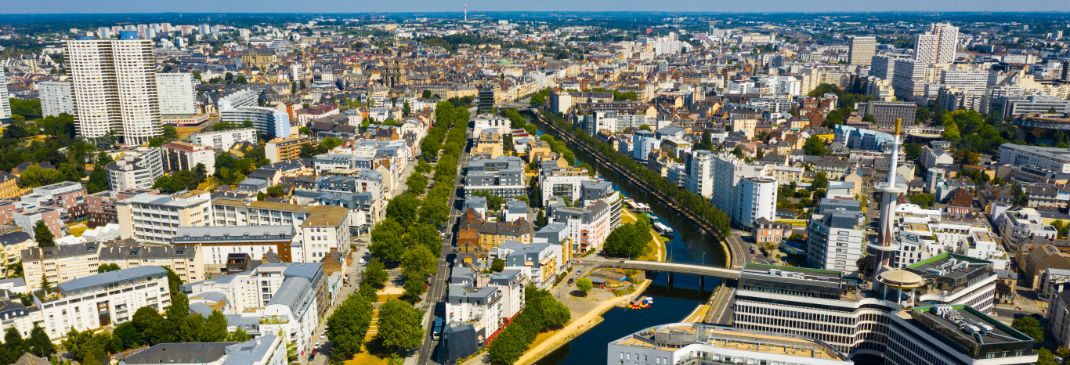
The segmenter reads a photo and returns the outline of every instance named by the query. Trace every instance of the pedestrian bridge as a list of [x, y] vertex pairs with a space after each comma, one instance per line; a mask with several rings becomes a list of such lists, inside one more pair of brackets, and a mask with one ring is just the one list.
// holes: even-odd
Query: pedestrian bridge
[[741, 270], [699, 265], [665, 262], [596, 258], [582, 258], [583, 264], [611, 268], [630, 269], [656, 272], [660, 272], [696, 275], [704, 277], [714, 277], [733, 280], [739, 280]]

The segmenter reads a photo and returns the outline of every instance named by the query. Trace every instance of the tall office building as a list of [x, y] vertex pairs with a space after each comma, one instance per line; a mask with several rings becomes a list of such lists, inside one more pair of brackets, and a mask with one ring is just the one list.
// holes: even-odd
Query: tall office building
[[849, 49], [849, 64], [854, 65], [867, 66], [871, 65], [872, 60], [876, 50], [877, 41], [875, 37], [869, 36], [855, 36], [850, 38]]
[[196, 114], [194, 85], [193, 78], [190, 73], [161, 73], [156, 75], [156, 85], [158, 94], [160, 113], [162, 115], [187, 115]]
[[918, 35], [915, 44], [915, 60], [920, 63], [929, 64], [945, 64], [954, 62], [958, 44], [959, 36], [959, 29], [948, 23], [937, 23], [931, 25], [929, 31]]
[[493, 87], [485, 87], [479, 90], [478, 97], [478, 113], [493, 113], [496, 100], [495, 92]]
[[7, 82], [4, 67], [0, 65], [0, 121], [8, 120], [12, 117], [11, 113], [8, 89], [7, 88]]
[[44, 81], [37, 83], [37, 87], [41, 104], [43, 116], [55, 116], [65, 113], [75, 115], [75, 110], [71, 83], [58, 81]]
[[810, 266], [828, 270], [851, 273], [856, 272], [858, 268], [857, 262], [862, 255], [865, 233], [865, 228], [862, 223], [864, 219], [859, 202], [855, 200], [829, 199], [823, 199], [811, 217], [808, 227], [808, 238], [807, 259]]
[[157, 92], [155, 63], [151, 40], [137, 39], [136, 32], [123, 31], [118, 40], [110, 40], [86, 38], [67, 41], [66, 45], [70, 76], [72, 81], [76, 115], [78, 119], [77, 128], [79, 135], [92, 140], [110, 135], [121, 137], [123, 143], [131, 145], [146, 143], [151, 138], [162, 134], [159, 102]]

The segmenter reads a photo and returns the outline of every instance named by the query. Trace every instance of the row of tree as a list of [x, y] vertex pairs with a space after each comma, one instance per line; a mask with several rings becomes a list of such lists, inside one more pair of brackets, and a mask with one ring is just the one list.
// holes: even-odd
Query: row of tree
[[709, 200], [697, 194], [686, 190], [665, 178], [659, 174], [627, 156], [618, 152], [613, 146], [590, 135], [580, 129], [574, 128], [569, 122], [558, 116], [547, 112], [542, 115], [544, 122], [552, 124], [570, 135], [574, 136], [582, 142], [610, 160], [615, 165], [619, 166], [635, 175], [641, 180], [649, 182], [655, 190], [664, 193], [682, 209], [689, 212], [712, 225], [716, 231], [712, 233], [725, 237], [731, 232], [731, 222], [726, 213], [710, 204]]
[[553, 297], [548, 291], [535, 289], [529, 286], [525, 293], [525, 307], [512, 323], [511, 322], [489, 346], [489, 353], [492, 363], [497, 365], [514, 364], [527, 349], [539, 333], [546, 331], [562, 328], [571, 318], [571, 314], [568, 308]]

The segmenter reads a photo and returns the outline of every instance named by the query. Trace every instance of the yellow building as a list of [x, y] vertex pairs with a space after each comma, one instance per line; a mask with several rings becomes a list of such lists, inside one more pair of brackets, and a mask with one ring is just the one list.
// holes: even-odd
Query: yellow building
[[311, 145], [315, 143], [315, 139], [311, 137], [299, 136], [292, 136], [285, 138], [276, 138], [266, 143], [264, 149], [266, 158], [272, 163], [300, 158], [300, 152], [303, 146], [307, 145]]
[[27, 188], [20, 188], [18, 185], [17, 176], [5, 173], [0, 176], [0, 199], [14, 198], [25, 194], [32, 189]]

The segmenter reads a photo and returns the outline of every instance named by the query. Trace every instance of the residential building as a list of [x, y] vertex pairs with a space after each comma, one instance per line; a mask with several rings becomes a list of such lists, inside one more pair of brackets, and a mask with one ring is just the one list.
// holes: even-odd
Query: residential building
[[124, 153], [122, 157], [106, 166], [109, 178], [110, 190], [115, 191], [125, 191], [151, 188], [156, 180], [164, 173], [163, 151], [159, 148], [151, 147], [139, 147], [138, 149]]
[[195, 101], [196, 100], [193, 75], [189, 73], [160, 73], [156, 75], [156, 86], [159, 102], [160, 115], [191, 115], [197, 112]]
[[256, 201], [249, 203], [238, 200], [224, 198], [212, 200], [212, 226], [221, 227], [244, 226], [270, 226], [289, 225], [293, 227], [297, 236], [293, 242], [300, 242], [300, 246], [291, 246], [291, 259], [295, 262], [318, 262], [333, 250], [346, 255], [350, 248], [349, 209], [337, 206], [309, 206], [263, 201]]
[[938, 23], [930, 25], [928, 32], [920, 34], [915, 38], [915, 61], [926, 64], [948, 64], [954, 62], [959, 40], [959, 29], [948, 23]]
[[650, 327], [608, 343], [608, 365], [630, 364], [645, 365], [728, 364], [784, 364], [807, 365], [854, 365], [847, 355], [819, 340], [812, 339], [804, 335], [782, 335], [703, 324], [685, 322]]
[[739, 200], [736, 204], [739, 214], [735, 221], [749, 229], [754, 228], [755, 221], [762, 219], [776, 219], [776, 210], [778, 187], [777, 180], [766, 177], [749, 177], [740, 180], [738, 189], [738, 196]]
[[7, 79], [5, 73], [4, 66], [0, 66], [0, 100], [0, 121], [5, 121], [10, 119], [12, 115], [9, 97], [9, 93], [7, 85]]
[[179, 171], [196, 171], [198, 166], [203, 166], [207, 177], [215, 174], [215, 151], [210, 147], [185, 142], [177, 141], [168, 143], [163, 146], [163, 163], [166, 171], [172, 173]]
[[686, 172], [687, 176], [685, 184], [685, 188], [689, 191], [698, 194], [707, 199], [711, 198], [713, 194], [713, 164], [715, 156], [712, 151], [704, 150], [696, 150], [687, 156]]
[[544, 168], [540, 170], [540, 181], [539, 185], [541, 189], [542, 206], [546, 206], [549, 201], [555, 197], [559, 197], [569, 202], [575, 202], [581, 198], [581, 182], [594, 180], [586, 169], [578, 168], [558, 168], [550, 169]]
[[101, 245], [98, 251], [98, 261], [99, 265], [108, 264], [113, 264], [122, 269], [153, 266], [167, 267], [176, 273], [183, 282], [203, 281], [206, 277], [205, 272], [204, 253], [197, 247], [165, 246], [156, 246], [142, 245], [135, 242], [120, 241], [116, 244]]
[[22, 250], [21, 255], [23, 270], [28, 290], [32, 291], [43, 287], [43, 281], [51, 285], [88, 276], [96, 273], [99, 265], [99, 255], [100, 245], [96, 243], [82, 243], [78, 244], [49, 247], [34, 247]]
[[241, 128], [219, 131], [209, 131], [196, 133], [190, 136], [190, 142], [194, 144], [213, 148], [217, 150], [228, 151], [234, 144], [241, 143], [257, 144], [256, 129], [250, 128]]
[[289, 116], [286, 111], [268, 107], [259, 106], [259, 91], [247, 89], [232, 93], [220, 99], [219, 106], [222, 121], [235, 124], [243, 124], [248, 121], [259, 134], [269, 139], [290, 137], [291, 133], [291, 128]]
[[191, 192], [180, 195], [167, 195], [150, 192], [146, 192], [121, 200], [116, 203], [117, 214], [120, 227], [120, 235], [122, 239], [134, 239], [141, 242], [168, 244], [172, 243], [177, 231], [178, 227], [207, 226], [211, 223], [212, 216], [211, 211], [212, 201], [208, 193]]
[[226, 365], [287, 365], [287, 347], [282, 338], [276, 334], [265, 334], [254, 339], [239, 343], [229, 342], [207, 342], [164, 343], [154, 345], [146, 349], [132, 353], [120, 360], [118, 364], [129, 365], [172, 364], [187, 364], [198, 363]]
[[79, 135], [91, 139], [99, 139], [114, 135], [120, 137], [126, 145], [139, 145], [147, 142], [153, 137], [162, 135], [162, 128], [159, 101], [157, 91], [155, 58], [151, 40], [137, 38], [136, 33], [124, 31], [118, 39], [102, 39], [82, 38], [66, 41], [66, 64], [72, 82], [77, 122], [76, 127]]
[[72, 115], [75, 115], [75, 110], [72, 92], [72, 85], [70, 82], [56, 81], [43, 81], [37, 83], [38, 93], [41, 101], [42, 113], [43, 116], [56, 116], [64, 113]]
[[1062, 291], [1052, 294], [1047, 311], [1048, 329], [1053, 336], [1055, 344], [1060, 347], [1065, 347], [1070, 346], [1070, 291]]
[[917, 104], [909, 102], [870, 101], [865, 103], [860, 103], [857, 109], [862, 115], [872, 115], [874, 119], [876, 128], [889, 130], [895, 128], [897, 120], [901, 120], [905, 126], [912, 125], [915, 120], [915, 116]]
[[875, 37], [869, 36], [854, 36], [850, 38], [848, 53], [848, 64], [860, 66], [870, 66], [874, 55], [876, 51], [877, 41]]
[[146, 266], [90, 275], [56, 284], [53, 295], [44, 300], [34, 297], [34, 310], [25, 312], [11, 320], [0, 321], [0, 328], [14, 328], [27, 338], [35, 325], [41, 327], [53, 342], [57, 342], [63, 339], [72, 329], [78, 331], [90, 331], [105, 327], [117, 325], [132, 320], [137, 308], [148, 307], [161, 312], [170, 305], [170, 295], [166, 269], [156, 266]]
[[266, 143], [264, 148], [265, 152], [265, 156], [270, 162], [275, 163], [282, 161], [292, 160], [300, 158], [300, 153], [303, 146], [316, 144], [315, 138], [303, 136], [285, 136], [282, 138], [275, 138]]
[[515, 156], [503, 156], [496, 158], [489, 159], [483, 158], [476, 158], [469, 161], [464, 178], [464, 190], [466, 196], [479, 192], [485, 192], [507, 198], [523, 196], [527, 194], [527, 187], [525, 183], [524, 164], [520, 158]]
[[262, 264], [254, 269], [213, 279], [185, 284], [181, 289], [189, 295], [191, 308], [203, 306], [217, 309], [227, 316], [229, 325], [238, 325], [255, 338], [260, 338], [265, 335], [280, 335], [285, 343], [293, 344], [297, 352], [307, 354], [313, 349], [315, 333], [323, 316], [333, 300], [333, 294], [328, 290], [327, 279], [321, 264], [317, 263], [282, 263]]
[[247, 254], [252, 260], [262, 260], [267, 256], [276, 255], [283, 262], [294, 262], [291, 249], [297, 234], [292, 225], [236, 226], [214, 227], [179, 227], [176, 231], [172, 244], [178, 247], [199, 248], [204, 257], [203, 261], [206, 266], [205, 272], [225, 272], [228, 257], [233, 254]]

